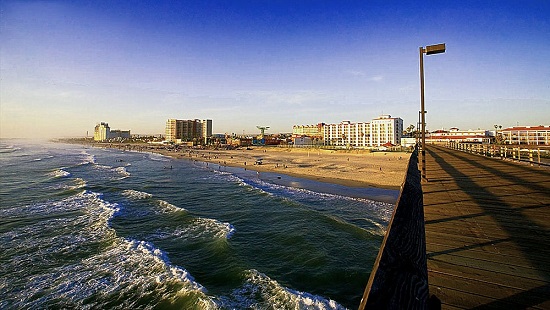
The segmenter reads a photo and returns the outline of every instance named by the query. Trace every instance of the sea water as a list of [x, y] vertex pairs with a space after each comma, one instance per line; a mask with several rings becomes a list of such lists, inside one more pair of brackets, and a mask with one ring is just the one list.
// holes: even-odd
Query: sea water
[[[132, 152], [56, 143], [34, 143], [2, 139], [0, 148], [0, 308], [103, 308], [126, 309], [130, 308], [213, 309], [328, 309], [357, 308], [392, 212], [393, 204], [366, 199], [355, 189], [322, 184], [281, 175], [259, 173], [183, 159], [176, 160], [156, 154]], [[396, 191], [378, 191], [369, 193], [389, 201], [396, 198]]]

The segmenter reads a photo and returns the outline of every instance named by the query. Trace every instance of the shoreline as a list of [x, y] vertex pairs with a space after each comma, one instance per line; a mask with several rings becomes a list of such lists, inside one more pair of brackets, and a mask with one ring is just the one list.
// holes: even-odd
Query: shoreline
[[97, 144], [85, 144], [92, 147], [111, 148], [126, 151], [152, 152], [176, 159], [183, 159], [208, 163], [218, 165], [219, 169], [226, 167], [240, 168], [265, 173], [278, 174], [325, 183], [334, 184], [355, 188], [372, 188], [392, 190], [400, 190], [405, 175], [410, 153], [402, 152], [371, 152], [367, 150], [332, 150], [305, 148], [290, 148], [262, 146], [255, 146], [248, 148], [230, 149], [168, 148], [170, 147], [133, 144], [117, 144], [99, 143]]
[[[362, 150], [344, 151], [276, 148], [270, 147], [254, 147], [250, 150], [187, 150], [183, 152], [176, 152], [165, 150], [157, 150], [156, 153], [175, 158], [183, 158], [216, 164], [222, 167], [227, 166], [262, 172], [276, 173], [321, 182], [341, 185], [351, 187], [373, 187], [382, 189], [399, 190], [403, 182], [410, 153], [398, 152], [367, 152]], [[261, 164], [256, 163], [260, 160]]]

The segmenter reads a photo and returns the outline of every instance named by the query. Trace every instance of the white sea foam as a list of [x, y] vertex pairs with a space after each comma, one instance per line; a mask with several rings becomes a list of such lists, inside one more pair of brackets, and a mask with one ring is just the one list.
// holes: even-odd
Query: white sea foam
[[236, 230], [232, 224], [225, 222], [221, 222], [217, 220], [213, 219], [203, 218], [197, 218], [194, 222], [194, 226], [208, 234], [212, 234], [215, 238], [223, 238], [228, 239], [232, 237]]
[[35, 158], [34, 161], [41, 161], [45, 159], [49, 159], [55, 157], [51, 155], [48, 155], [44, 157]]
[[25, 214], [31, 216], [41, 216], [55, 214], [55, 213], [64, 214], [68, 212], [79, 211], [85, 211], [98, 205], [101, 210], [107, 210], [111, 215], [118, 210], [118, 205], [105, 202], [101, 198], [101, 194], [96, 193], [89, 191], [82, 191], [82, 192], [58, 201], [48, 201], [44, 203], [40, 203], [23, 206], [19, 206], [11, 208], [6, 208], [0, 209], [0, 217], [7, 217], [19, 214]]
[[118, 173], [124, 178], [129, 177], [130, 175], [130, 174], [126, 169], [125, 167], [117, 167], [113, 169]]
[[112, 166], [97, 164], [95, 164], [94, 167], [95, 168], [97, 169], [110, 170], [114, 168]]
[[147, 155], [149, 155], [149, 159], [155, 161], [167, 162], [171, 160], [170, 157], [168, 157], [164, 155], [156, 153], [151, 153]]
[[80, 178], [77, 178], [73, 180], [75, 185], [68, 187], [73, 190], [78, 189], [84, 188], [87, 184], [87, 183], [84, 179]]
[[83, 151], [79, 154], [81, 154], [83, 158], [79, 165], [95, 164], [95, 156], [90, 154], [85, 151]]
[[152, 194], [140, 191], [129, 189], [127, 190], [123, 190], [121, 194], [126, 197], [130, 199], [139, 200], [152, 198], [153, 196]]
[[156, 282], [159, 283], [165, 282], [171, 278], [187, 284], [194, 290], [204, 292], [208, 291], [203, 286], [196, 282], [190, 273], [184, 269], [180, 267], [172, 265], [165, 252], [157, 248], [152, 244], [148, 242], [129, 239], [130, 240], [124, 240], [127, 252], [135, 251], [144, 255], [147, 259], [151, 259], [157, 263], [155, 264], [166, 272], [159, 274], [155, 277]]
[[242, 287], [234, 290], [230, 296], [223, 296], [218, 299], [218, 303], [221, 308], [240, 309], [335, 309], [346, 309], [333, 300], [305, 292], [296, 291], [282, 286], [276, 281], [270, 278], [266, 275], [255, 270], [249, 270], [245, 272], [246, 280]]
[[293, 187], [271, 183], [259, 179], [245, 180], [237, 177], [237, 181], [241, 186], [245, 186], [255, 191], [272, 196], [276, 196], [284, 200], [293, 201], [297, 198], [300, 199], [306, 199], [313, 198], [316, 200], [333, 200], [333, 199], [350, 201], [360, 203], [368, 208], [369, 214], [375, 213], [376, 216], [384, 221], [389, 221], [393, 211], [393, 204], [362, 198], [357, 198], [327, 193], [318, 192], [307, 189]]
[[[120, 208], [117, 204], [110, 203], [102, 199], [100, 194], [84, 191], [66, 199], [28, 206], [14, 214], [5, 209], [0, 211], [2, 217], [30, 212], [36, 215], [54, 214], [58, 212], [59, 216], [47, 218], [34, 224], [21, 227], [0, 234], [0, 251], [13, 257], [2, 266], [14, 271], [0, 282], [0, 288], [6, 293], [4, 302], [16, 308], [40, 308], [52, 303], [72, 308], [108, 308], [113, 300], [119, 300], [118, 308], [136, 308], [135, 302], [140, 298], [146, 299], [150, 296], [165, 296], [161, 301], [174, 301], [184, 295], [186, 299], [191, 298], [206, 309], [214, 309], [215, 305], [210, 297], [205, 295], [206, 289], [201, 285], [182, 267], [171, 264], [167, 254], [149, 242], [118, 237], [109, 224]], [[41, 268], [41, 273], [28, 273], [28, 263]], [[89, 245], [99, 244], [106, 246], [99, 252]], [[64, 259], [76, 255], [83, 258], [60, 263]], [[81, 215], [67, 216], [67, 211], [82, 211]]]
[[11, 153], [17, 151], [22, 149], [20, 147], [16, 147], [13, 145], [8, 145], [1, 143], [0, 144], [0, 153]]
[[157, 200], [156, 203], [160, 208], [163, 212], [170, 212], [187, 211], [186, 209], [179, 207], [176, 206], [163, 200]]
[[67, 177], [71, 175], [70, 173], [60, 168], [61, 169], [57, 169], [49, 173], [50, 176], [57, 178]]
[[209, 240], [216, 239], [230, 239], [236, 231], [233, 225], [213, 219], [203, 218], [195, 218], [187, 225], [168, 232], [160, 230], [154, 235], [158, 238], [164, 239], [169, 238], [179, 238], [188, 240], [197, 239], [205, 239]]

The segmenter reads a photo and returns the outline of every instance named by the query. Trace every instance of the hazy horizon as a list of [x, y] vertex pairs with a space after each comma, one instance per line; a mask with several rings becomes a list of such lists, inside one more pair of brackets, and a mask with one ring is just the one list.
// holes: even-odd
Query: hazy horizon
[[256, 125], [270, 126], [269, 133], [292, 132], [292, 125], [370, 121], [383, 113], [402, 118], [406, 127], [417, 122], [419, 106], [419, 47], [446, 42], [447, 53], [424, 57], [428, 130], [453, 127], [464, 129], [492, 129], [494, 124], [506, 127], [517, 125], [550, 125], [550, 21], [550, 1], [427, 1], [423, 2], [351, 1], [343, 3], [336, 1], [198, 1], [189, 3], [157, 2], [34, 2], [9, 0], [0, 2], [0, 138], [50, 138], [91, 136], [97, 122], [107, 122], [112, 129], [130, 130], [137, 134], [163, 134], [166, 119], [213, 119], [213, 133], [257, 133]]

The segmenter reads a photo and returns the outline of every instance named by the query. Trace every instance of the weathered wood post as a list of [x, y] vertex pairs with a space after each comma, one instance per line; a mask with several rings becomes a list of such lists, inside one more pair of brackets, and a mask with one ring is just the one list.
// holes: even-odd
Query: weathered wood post
[[534, 166], [533, 161], [533, 150], [529, 150], [529, 158], [530, 166]]
[[428, 299], [429, 293], [426, 252], [426, 246], [421, 178], [418, 168], [418, 150], [417, 148], [410, 158], [405, 179], [391, 219], [368, 282], [359, 309], [428, 309]]

